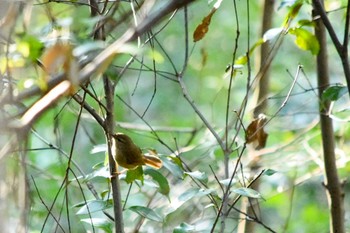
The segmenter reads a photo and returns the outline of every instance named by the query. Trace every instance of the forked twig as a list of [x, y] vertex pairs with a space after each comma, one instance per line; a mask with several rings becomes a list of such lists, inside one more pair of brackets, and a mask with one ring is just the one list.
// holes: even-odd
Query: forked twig
[[62, 231], [62, 232], [66, 232], [65, 231], [64, 229], [56, 218], [54, 214], [52, 212], [52, 207], [50, 208], [47, 206], [45, 202], [41, 196], [40, 192], [37, 186], [33, 176], [31, 174], [31, 178], [33, 182], [35, 188], [38, 195], [38, 197], [41, 202], [44, 206], [48, 212], [57, 224]]

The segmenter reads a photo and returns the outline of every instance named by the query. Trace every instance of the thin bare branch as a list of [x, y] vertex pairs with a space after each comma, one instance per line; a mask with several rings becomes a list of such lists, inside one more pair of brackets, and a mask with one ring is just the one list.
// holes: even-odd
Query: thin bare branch
[[187, 90], [187, 88], [183, 80], [182, 76], [178, 76], [178, 81], [182, 90], [183, 95], [184, 97], [191, 106], [198, 116], [202, 121], [215, 138], [218, 143], [222, 149], [224, 152], [225, 150], [225, 145], [220, 137], [212, 126], [209, 122], [201, 112], [194, 102], [194, 101], [189, 94]]
[[49, 208], [46, 204], [42, 197], [41, 196], [40, 192], [37, 186], [33, 176], [31, 176], [31, 178], [33, 182], [35, 188], [38, 195], [39, 199], [46, 209], [51, 216], [53, 218], [57, 225], [62, 231], [63, 232], [65, 232], [64, 228], [61, 225], [58, 219], [57, 220], [55, 216], [52, 212], [52, 208]]
[[45, 95], [39, 100], [30, 108], [26, 111], [26, 112], [22, 117], [19, 123], [19, 125], [12, 127], [20, 128], [18, 129], [23, 128], [24, 130], [28, 130], [31, 126], [34, 121], [46, 110], [50, 107], [59, 99], [63, 96], [67, 94], [68, 90], [71, 88], [71, 84], [67, 79], [56, 86]]
[[94, 118], [103, 129], [106, 130], [105, 125], [105, 123], [102, 117], [96, 112], [94, 108], [93, 108], [83, 100], [83, 99], [80, 95], [76, 94], [72, 96], [73, 99], [82, 106], [85, 110], [89, 112], [92, 117], [94, 117]]

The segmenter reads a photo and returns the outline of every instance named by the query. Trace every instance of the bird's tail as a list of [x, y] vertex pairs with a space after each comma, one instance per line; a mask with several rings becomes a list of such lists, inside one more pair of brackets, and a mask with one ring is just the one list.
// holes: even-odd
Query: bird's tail
[[145, 164], [154, 168], [158, 169], [162, 167], [162, 161], [157, 157], [153, 155], [144, 155], [144, 160]]

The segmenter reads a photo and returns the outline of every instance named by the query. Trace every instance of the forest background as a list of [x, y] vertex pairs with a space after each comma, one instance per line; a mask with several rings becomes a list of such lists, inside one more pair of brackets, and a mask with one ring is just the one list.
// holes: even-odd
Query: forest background
[[[344, 0], [334, 1], [227, 1], [195, 1], [191, 0], [167, 1], [140, 0], [120, 1], [0, 1], [0, 76], [0, 150], [0, 232], [279, 232], [349, 232], [349, 175], [349, 85], [350, 75], [347, 48], [349, 28], [349, 2]], [[120, 169], [114, 164], [111, 133], [124, 132], [146, 153], [158, 154], [164, 165], [158, 170], [144, 166], [115, 176]]]

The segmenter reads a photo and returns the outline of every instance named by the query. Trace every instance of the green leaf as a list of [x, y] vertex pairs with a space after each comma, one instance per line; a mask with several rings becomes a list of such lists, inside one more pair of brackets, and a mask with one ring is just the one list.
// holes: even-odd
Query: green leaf
[[295, 42], [298, 47], [303, 50], [308, 50], [314, 55], [318, 54], [319, 50], [320, 50], [320, 46], [316, 37], [310, 32], [302, 28], [293, 28], [288, 31], [291, 34], [296, 36]]
[[185, 233], [194, 232], [195, 228], [195, 227], [186, 223], [181, 223], [179, 227], [178, 225], [174, 230], [173, 233]]
[[78, 207], [83, 206], [78, 210], [77, 215], [92, 213], [107, 209], [113, 207], [113, 205], [112, 200], [106, 200], [108, 201], [102, 200], [91, 200], [86, 203], [82, 203], [75, 205], [74, 206], [74, 207]]
[[159, 186], [159, 192], [164, 195], [168, 196], [170, 189], [168, 181], [160, 172], [154, 169], [150, 168], [145, 168], [144, 173], [146, 175], [147, 175], [151, 176], [153, 180], [157, 182]]
[[287, 6], [291, 6], [298, 0], [282, 0], [278, 8], [278, 10], [279, 10], [284, 7]]
[[[248, 58], [247, 55], [243, 55], [239, 57], [235, 60], [234, 66], [238, 65], [244, 65], [248, 62]], [[259, 39], [249, 50], [249, 56], [253, 56], [252, 55], [255, 49], [265, 42], [263, 39]]]
[[194, 188], [196, 187], [188, 189], [186, 192], [185, 192], [180, 195], [178, 199], [185, 202], [193, 198], [194, 197], [200, 197], [205, 196], [213, 192], [214, 191], [210, 189], [206, 189]]
[[102, 152], [106, 152], [107, 150], [107, 145], [105, 144], [98, 144], [100, 145], [96, 145], [91, 149], [90, 154], [94, 154]]
[[299, 27], [308, 26], [313, 27], [315, 26], [315, 22], [311, 20], [305, 19], [303, 20], [299, 20], [297, 24], [298, 24]]
[[239, 57], [235, 60], [235, 64], [239, 65], [243, 65], [247, 63], [248, 61], [248, 59], [246, 55], [243, 55]]
[[294, 19], [297, 15], [299, 11], [303, 4], [303, 1], [301, 0], [297, 0], [291, 7], [289, 13], [289, 17], [292, 19]]
[[142, 183], [144, 179], [144, 175], [142, 166], [139, 166], [135, 169], [131, 170], [127, 170], [125, 180], [127, 183], [131, 183], [136, 180], [140, 180]]
[[332, 86], [327, 88], [322, 94], [322, 101], [335, 101], [337, 100], [347, 93], [348, 91], [347, 87], [343, 85], [335, 85], [337, 86]]
[[263, 41], [266, 42], [276, 38], [277, 37], [283, 32], [284, 28], [283, 27], [279, 27], [277, 28], [272, 28], [266, 31], [263, 36]]
[[183, 177], [183, 171], [182, 167], [181, 162], [177, 157], [168, 156], [169, 159], [162, 159], [163, 165], [166, 169], [170, 171], [173, 176], [179, 179], [182, 179]]
[[184, 172], [184, 174], [186, 174], [192, 177], [193, 178], [203, 182], [206, 183], [208, 182], [208, 178], [206, 174], [206, 173], [198, 171], [193, 171], [195, 172]]
[[278, 171], [276, 171], [272, 169], [267, 169], [264, 171], [264, 175], [270, 176], [276, 173]]
[[149, 51], [149, 55], [150, 59], [154, 60], [157, 63], [163, 63], [165, 59], [164, 58], [159, 52], [153, 49]]
[[147, 207], [139, 206], [133, 206], [129, 208], [128, 209], [148, 219], [159, 222], [163, 222], [163, 221], [162, 217], [158, 215], [155, 211]]
[[95, 170], [102, 169], [100, 168], [107, 167], [105, 166], [103, 161], [101, 161], [92, 166], [92, 169]]
[[109, 198], [111, 194], [111, 191], [109, 187], [108, 189], [104, 190], [103, 189], [100, 193], [101, 198], [104, 199]]
[[220, 180], [220, 183], [225, 186], [227, 187], [230, 183], [231, 182], [231, 186], [238, 181], [236, 180], [238, 179], [233, 178], [232, 181], [231, 180], [231, 178], [227, 178], [229, 179]]
[[240, 195], [252, 198], [263, 199], [261, 194], [255, 190], [254, 190], [250, 188], [237, 188], [232, 191]]
[[87, 219], [82, 219], [79, 221], [84, 222], [100, 229], [104, 230], [104, 232], [111, 233], [113, 232], [113, 227], [112, 223], [105, 219], [101, 218], [85, 218]]
[[100, 167], [101, 163], [94, 165], [94, 169], [95, 168], [97, 169], [91, 173], [87, 174], [84, 180], [85, 182], [93, 179], [95, 183], [96, 182], [101, 182], [106, 183], [106, 180], [110, 179], [111, 175], [108, 168], [105, 166]]
[[288, 14], [284, 20], [283, 25], [284, 28], [288, 28], [292, 20], [296, 17], [299, 12], [299, 11], [303, 4], [303, 0], [298, 0], [294, 1], [291, 1], [289, 2], [293, 4], [285, 4], [289, 6], [290, 6]]
[[25, 35], [17, 44], [17, 48], [20, 53], [25, 57], [27, 57], [32, 61], [34, 61], [39, 58], [42, 52], [42, 50], [44, 46], [42, 42], [37, 38], [31, 35]]

